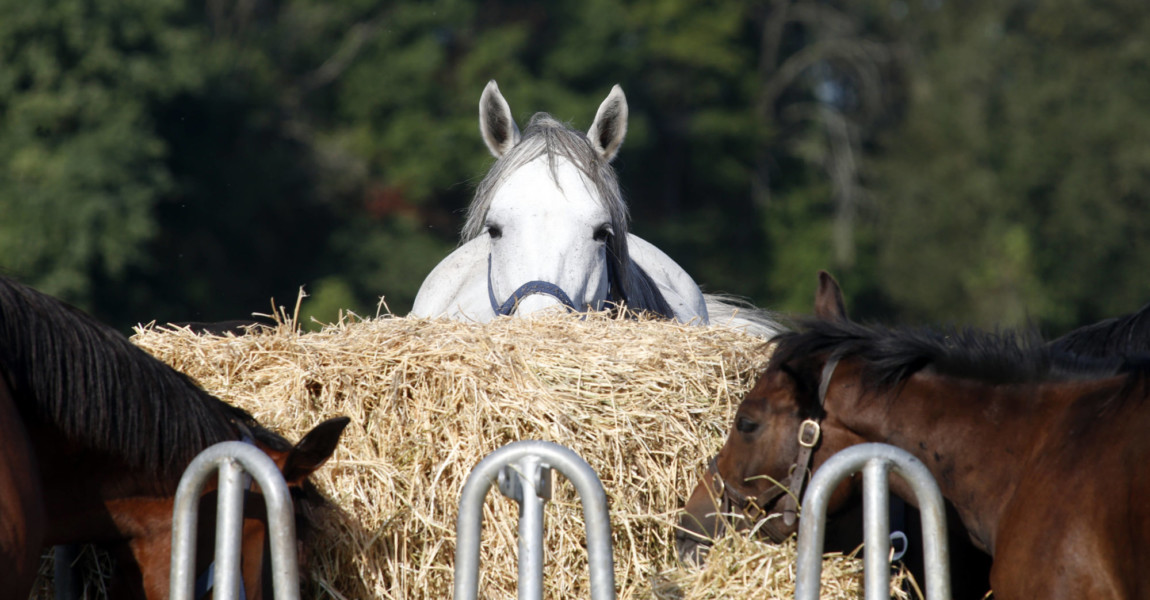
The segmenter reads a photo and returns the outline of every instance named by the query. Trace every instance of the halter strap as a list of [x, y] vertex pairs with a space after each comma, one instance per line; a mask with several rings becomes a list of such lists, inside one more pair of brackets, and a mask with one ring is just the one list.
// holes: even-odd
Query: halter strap
[[[492, 261], [492, 254], [488, 255], [487, 289], [491, 308], [496, 315], [508, 316], [513, 313], [520, 300], [534, 294], [543, 294], [552, 296], [572, 312], [577, 312], [580, 310], [561, 287], [554, 283], [545, 281], [537, 280], [526, 282], [514, 291], [503, 303], [499, 303], [494, 293], [491, 277]], [[608, 288], [607, 301], [614, 301], [613, 296], [617, 274], [613, 261], [607, 260]]]
[[[734, 487], [727, 484], [718, 471], [716, 454], [709, 462], [708, 471], [713, 477], [713, 481], [718, 488], [718, 497], [720, 501], [719, 511], [723, 513], [729, 513], [735, 506], [757, 523], [763, 515], [767, 516], [757, 527], [760, 532], [766, 535], [776, 543], [781, 543], [789, 536], [789, 532], [777, 526], [775, 520], [767, 514], [767, 507], [781, 496], [787, 493], [787, 489], [781, 485], [776, 484], [770, 486], [760, 494], [755, 496], [745, 495]], [[751, 515], [751, 510], [757, 514]]]
[[818, 394], [819, 405], [822, 409], [825, 405], [826, 396], [832, 376], [840, 360], [839, 356], [832, 356], [824, 366], [821, 373]]
[[[821, 435], [821, 428], [819, 420], [808, 418], [802, 422], [798, 433], [799, 453], [791, 469], [790, 476], [787, 487], [792, 491], [782, 501], [782, 511], [784, 524], [789, 527], [794, 525], [797, 520], [798, 500], [802, 495], [808, 477], [815, 447]], [[829, 384], [840, 359], [836, 356], [832, 356], [824, 366], [821, 373], [818, 391], [818, 398], [820, 410], [824, 407]]]
[[[714, 480], [719, 488], [719, 495], [724, 505], [738, 506], [745, 512], [751, 508], [763, 514], [769, 505], [781, 496], [780, 507], [785, 528], [780, 528], [768, 519], [762, 526], [761, 531], [776, 542], [783, 542], [789, 535], [789, 528], [793, 526], [797, 520], [798, 499], [801, 498], [810, 468], [814, 450], [821, 435], [820, 423], [814, 419], [805, 419], [800, 426], [798, 434], [799, 452], [790, 470], [790, 475], [785, 486], [777, 483], [771, 485], [759, 495], [749, 496], [726, 484], [719, 474], [717, 464], [717, 455], [710, 460], [708, 470], [714, 474]], [[831, 357], [823, 367], [818, 391], [818, 397], [820, 408], [824, 406], [831, 379], [839, 361], [839, 357]]]

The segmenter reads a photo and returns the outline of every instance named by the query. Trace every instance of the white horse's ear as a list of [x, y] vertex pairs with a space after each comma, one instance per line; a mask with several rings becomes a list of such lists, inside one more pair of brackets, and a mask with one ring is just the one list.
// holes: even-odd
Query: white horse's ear
[[491, 80], [484, 89], [479, 104], [479, 117], [481, 133], [485, 143], [493, 155], [497, 158], [502, 156], [520, 141], [520, 132], [514, 121], [508, 103], [501, 94], [495, 81]]
[[628, 115], [628, 105], [622, 89], [619, 85], [615, 85], [607, 97], [600, 106], [597, 112], [593, 123], [588, 131], [587, 135], [593, 147], [609, 162], [615, 157], [626, 135]]

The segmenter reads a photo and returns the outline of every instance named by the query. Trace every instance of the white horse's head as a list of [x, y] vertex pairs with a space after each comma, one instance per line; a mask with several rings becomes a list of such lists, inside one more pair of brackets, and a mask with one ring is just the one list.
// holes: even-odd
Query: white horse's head
[[570, 129], [543, 112], [535, 115], [521, 135], [495, 81], [489, 82], [483, 93], [479, 104], [480, 128], [486, 145], [498, 160], [478, 188], [463, 229], [464, 242], [483, 236], [489, 237], [488, 284], [492, 308], [497, 314], [522, 314], [564, 305], [573, 310], [601, 309], [607, 300], [625, 300], [628, 283], [627, 210], [610, 163], [624, 140], [629, 110], [621, 87], [615, 86], [600, 107], [587, 134]]
[[573, 130], [544, 113], [535, 114], [521, 134], [495, 81], [488, 82], [479, 103], [480, 128], [484, 141], [497, 160], [478, 187], [462, 231], [462, 243], [426, 277], [416, 297], [411, 314], [426, 317], [446, 316], [485, 323], [499, 314], [525, 314], [548, 308], [567, 306], [571, 310], [602, 309], [606, 303], [625, 304], [628, 309], [697, 324], [708, 324], [712, 311], [726, 323], [768, 337], [783, 329], [767, 311], [729, 302], [720, 297], [704, 295], [690, 275], [658, 248], [628, 231], [628, 211], [610, 163], [623, 143], [627, 126], [628, 107], [622, 89], [616, 85], [601, 104], [587, 133]]

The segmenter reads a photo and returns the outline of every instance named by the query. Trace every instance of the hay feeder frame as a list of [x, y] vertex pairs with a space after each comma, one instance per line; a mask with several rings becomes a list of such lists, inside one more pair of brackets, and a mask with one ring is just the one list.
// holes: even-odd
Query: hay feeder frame
[[827, 460], [812, 477], [802, 503], [804, 515], [800, 520], [797, 551], [795, 600], [815, 600], [819, 597], [825, 522], [831, 493], [843, 479], [861, 470], [863, 474], [864, 524], [864, 588], [866, 600], [889, 599], [890, 560], [889, 474], [893, 471], [910, 485], [918, 500], [923, 524], [927, 600], [950, 600], [949, 551], [947, 545], [945, 510], [940, 490], [929, 470], [916, 457], [901, 449], [887, 444], [867, 443], [853, 446], [837, 453]]
[[209, 570], [213, 595], [218, 600], [236, 600], [241, 597], [240, 550], [242, 538], [244, 496], [253, 478], [260, 486], [266, 505], [270, 540], [274, 599], [279, 600], [300, 600], [299, 575], [293, 506], [289, 491], [281, 472], [271, 458], [250, 443], [232, 441], [218, 443], [202, 451], [187, 467], [179, 483], [174, 504], [169, 599], [174, 600], [194, 600], [198, 583], [195, 579], [196, 528], [200, 496], [209, 476], [219, 471], [215, 558]]
[[544, 505], [551, 496], [551, 469], [557, 470], [573, 483], [583, 505], [592, 600], [614, 600], [615, 594], [613, 554], [607, 497], [600, 479], [587, 462], [568, 448], [551, 442], [529, 440], [510, 443], [489, 454], [474, 467], [462, 489], [458, 515], [454, 589], [454, 600], [476, 600], [478, 595], [480, 542], [483, 503], [490, 488], [497, 484], [501, 493], [519, 503], [518, 564], [518, 600], [541, 600], [543, 592], [543, 559]]

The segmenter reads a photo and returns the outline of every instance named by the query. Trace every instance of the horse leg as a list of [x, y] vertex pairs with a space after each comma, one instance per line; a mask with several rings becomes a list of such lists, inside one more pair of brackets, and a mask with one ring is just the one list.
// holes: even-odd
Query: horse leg
[[30, 441], [19, 414], [7, 393], [7, 388], [0, 381], [0, 458], [0, 510], [0, 600], [26, 600], [38, 570], [45, 529], [45, 520], [42, 489]]

